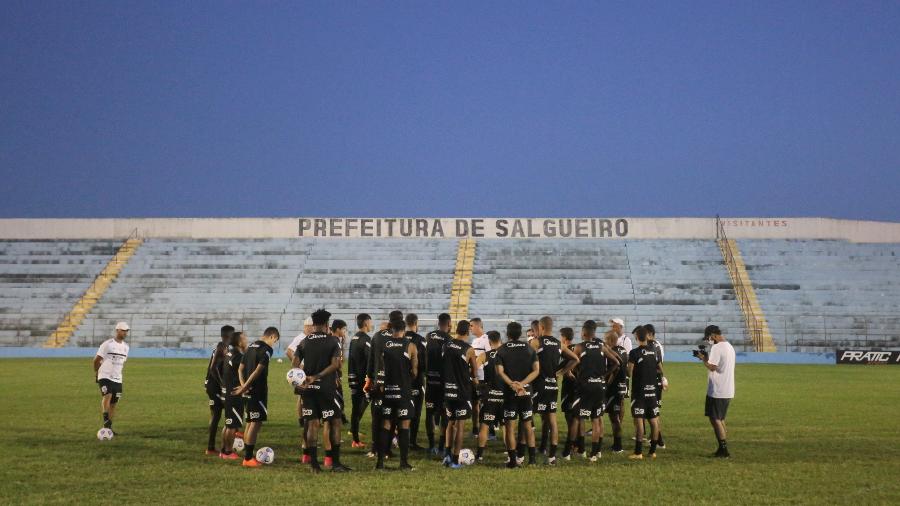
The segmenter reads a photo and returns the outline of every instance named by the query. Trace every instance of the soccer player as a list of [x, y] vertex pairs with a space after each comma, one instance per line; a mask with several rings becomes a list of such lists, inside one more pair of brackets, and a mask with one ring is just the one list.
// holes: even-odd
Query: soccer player
[[658, 422], [659, 406], [656, 394], [656, 379], [657, 373], [662, 373], [662, 368], [659, 362], [654, 349], [648, 342], [646, 328], [637, 327], [634, 334], [638, 341], [639, 347], [632, 350], [629, 354], [628, 373], [632, 380], [632, 395], [631, 408], [635, 430], [635, 447], [634, 454], [629, 456], [630, 459], [644, 459], [642, 454], [644, 431], [643, 423], [645, 419], [649, 420], [651, 428], [650, 448], [649, 457], [655, 459], [659, 427]]
[[[403, 312], [396, 310], [389, 313], [388, 322], [382, 323], [380, 330], [373, 336], [370, 356], [368, 361], [364, 391], [369, 394], [371, 403], [371, 420], [372, 424], [371, 447], [368, 457], [376, 458], [383, 423], [382, 418], [382, 396], [380, 392], [373, 388], [377, 379], [377, 373], [384, 368], [381, 363], [384, 342], [392, 336], [392, 332], [389, 327], [391, 321], [403, 319]], [[391, 458], [390, 450], [386, 457]]]
[[239, 367], [240, 386], [233, 390], [232, 395], [248, 395], [245, 404], [247, 417], [249, 421], [245, 433], [245, 455], [242, 463], [243, 467], [259, 467], [263, 464], [256, 460], [254, 451], [257, 438], [262, 425], [267, 420], [268, 388], [267, 380], [268, 374], [268, 366], [273, 352], [273, 348], [280, 338], [280, 333], [276, 327], [267, 327], [264, 332], [262, 337], [249, 346]]
[[468, 321], [462, 320], [457, 323], [455, 335], [452, 340], [444, 345], [443, 354], [444, 404], [449, 421], [448, 428], [448, 446], [443, 465], [456, 469], [460, 468], [459, 459], [459, 453], [462, 447], [466, 420], [470, 417], [472, 408], [472, 392], [477, 383], [476, 376], [477, 366], [474, 351], [468, 342], [470, 327]]
[[520, 341], [522, 330], [521, 324], [514, 322], [507, 324], [507, 342], [501, 346], [496, 355], [496, 374], [504, 384], [504, 411], [505, 429], [504, 434], [508, 455], [507, 468], [517, 468], [517, 439], [513, 424], [518, 420], [519, 427], [517, 432], [526, 436], [529, 464], [535, 464], [536, 451], [534, 434], [532, 430], [532, 382], [541, 374], [537, 355], [532, 347]]
[[[577, 389], [576, 369], [565, 374], [562, 379], [560, 405], [567, 423], [567, 437], [562, 456], [565, 460], [569, 460], [573, 451], [580, 454], [584, 453], [583, 434], [583, 428], [581, 422], [579, 400]], [[574, 335], [573, 328], [563, 326], [560, 330], [560, 337], [562, 346], [574, 351], [576, 346], [573, 341]], [[546, 431], [542, 430], [542, 449], [546, 448]], [[569, 360], [564, 360], [560, 365], [564, 368]]]
[[[337, 339], [340, 351], [340, 363], [335, 375], [335, 401], [340, 409], [341, 414], [340, 419], [341, 425], [338, 426], [338, 434], [341, 426], [348, 421], [344, 415], [345, 405], [341, 377], [342, 379], [343, 353], [344, 345], [347, 335], [347, 323], [343, 320], [339, 319], [335, 319], [332, 323], [329, 330], [329, 334]], [[324, 468], [333, 468], [332, 448], [331, 445], [332, 438], [326, 437], [323, 444], [326, 453], [324, 461]], [[326, 420], [323, 425], [325, 435], [330, 433], [333, 429], [332, 421]]]
[[704, 353], [699, 356], [708, 371], [708, 383], [705, 410], [705, 414], [709, 419], [718, 442], [718, 449], [713, 456], [719, 458], [729, 458], [730, 454], [727, 445], [727, 432], [725, 420], [730, 401], [734, 396], [735, 384], [734, 380], [735, 352], [731, 344], [726, 341], [718, 326], [712, 325], [705, 328], [705, 339], [712, 344], [708, 355]]
[[482, 393], [482, 404], [480, 412], [480, 426], [478, 436], [478, 447], [476, 453], [476, 458], [479, 462], [483, 460], [483, 454], [488, 440], [489, 430], [503, 419], [504, 399], [503, 382], [496, 373], [496, 356], [501, 344], [501, 334], [496, 331], [488, 331], [488, 337], [489, 351], [477, 357], [475, 362], [483, 369], [484, 377], [484, 386], [480, 389]]
[[384, 469], [384, 459], [390, 447], [393, 434], [391, 430], [392, 423], [399, 427], [400, 470], [413, 470], [408, 461], [408, 454], [410, 443], [410, 423], [415, 405], [413, 397], [414, 380], [418, 375], [418, 348], [408, 335], [409, 314], [406, 320], [398, 319], [390, 321], [392, 336], [384, 341], [381, 360], [382, 368], [378, 373], [376, 388], [382, 391], [382, 416], [383, 424], [375, 469]]
[[[590, 419], [592, 424], [590, 462], [597, 462], [601, 457], [601, 450], [604, 430], [602, 417], [604, 405], [606, 401], [606, 384], [611, 381], [620, 366], [620, 360], [617, 354], [613, 351], [602, 341], [596, 338], [597, 323], [592, 320], [586, 320], [582, 327], [582, 342], [575, 346], [575, 353], [580, 359], [577, 376], [577, 387], [579, 414], [579, 420], [583, 417]], [[582, 437], [580, 446], [584, 447], [584, 442]]]
[[363, 384], [366, 374], [366, 369], [371, 351], [371, 338], [368, 333], [373, 329], [372, 317], [364, 312], [356, 316], [358, 331], [351, 339], [349, 347], [348, 378], [352, 404], [351, 419], [352, 448], [365, 448], [365, 444], [359, 438], [359, 423], [368, 405], [368, 396], [363, 390]]
[[[452, 339], [449, 333], [451, 325], [451, 316], [446, 313], [440, 313], [438, 317], [438, 330], [427, 333], [426, 340], [426, 368], [427, 372], [425, 409], [426, 417], [426, 434], [428, 439], [429, 453], [436, 455], [443, 455], [445, 446], [446, 430], [448, 422], [443, 402], [443, 346]], [[435, 447], [435, 425], [439, 428], [437, 440], [439, 446]]]
[[209, 400], [210, 418], [208, 429], [208, 445], [206, 455], [218, 455], [215, 445], [219, 422], [221, 418], [224, 406], [225, 394], [223, 376], [223, 366], [228, 345], [235, 330], [232, 326], [226, 325], [220, 328], [221, 341], [216, 345], [209, 359], [205, 383], [206, 392]]
[[[547, 461], [547, 465], [556, 465], [556, 454], [558, 443], [558, 428], [556, 416], [558, 396], [559, 392], [557, 378], [558, 373], [566, 374], [578, 365], [579, 359], [572, 351], [567, 348], [562, 347], [560, 341], [552, 335], [553, 319], [549, 316], [544, 316], [539, 320], [540, 326], [540, 337], [531, 340], [531, 346], [536, 351], [540, 365], [540, 375], [535, 383], [533, 396], [535, 400], [535, 411], [541, 416], [542, 424], [549, 427], [550, 448]], [[562, 370], [558, 369], [561, 357], [566, 359], [566, 365]]]
[[233, 450], [233, 445], [236, 434], [243, 426], [244, 420], [244, 401], [240, 395], [233, 395], [232, 392], [240, 386], [239, 369], [248, 344], [246, 336], [243, 332], [235, 331], [229, 340], [222, 371], [224, 391], [226, 392], [224, 404], [225, 422], [222, 432], [222, 446], [219, 457], [226, 460], [236, 460], [240, 458]]
[[130, 329], [128, 323], [123, 321], [116, 324], [115, 329], [115, 337], [104, 341], [99, 348], [93, 360], [93, 367], [95, 374], [95, 382], [99, 385], [101, 396], [101, 409], [103, 420], [103, 427], [111, 429], [117, 405], [123, 394], [123, 369], [129, 353], [129, 346], [125, 341]]
[[604, 334], [604, 343], [618, 356], [620, 365], [611, 381], [607, 383], [606, 396], [606, 405], [605, 410], [608, 414], [613, 431], [614, 441], [611, 450], [615, 453], [620, 453], [624, 451], [622, 444], [622, 428], [624, 399], [628, 397], [628, 374], [626, 365], [628, 361], [628, 356], [623, 347], [617, 345], [618, 337], [614, 331], [610, 330]]
[[321, 471], [317, 456], [318, 434], [321, 420], [326, 422], [325, 437], [330, 439], [330, 450], [326, 448], [326, 456], [331, 458], [333, 472], [345, 472], [351, 470], [340, 462], [341, 405], [336, 393], [338, 383], [337, 372], [340, 369], [342, 354], [338, 338], [328, 332], [328, 324], [331, 314], [322, 308], [312, 313], [313, 330], [297, 347], [293, 361], [293, 367], [299, 367], [302, 362], [306, 378], [302, 390], [306, 445], [303, 453], [309, 456], [309, 463], [313, 472], [317, 473]]
[[426, 341], [424, 337], [418, 334], [418, 315], [410, 313], [405, 316], [406, 329], [405, 336], [409, 341], [416, 346], [418, 363], [415, 371], [417, 371], [412, 380], [412, 399], [414, 404], [410, 424], [410, 438], [409, 448], [418, 451], [425, 449], [417, 444], [417, 439], [425, 393], [425, 382], [427, 363]]
[[[484, 330], [482, 319], [477, 317], [469, 319], [471, 334], [473, 336], [471, 344], [477, 358], [485, 353], [490, 349], [488, 337]], [[484, 382], [484, 375], [483, 366], [480, 366], [476, 372], [476, 378], [478, 381], [478, 388], [473, 392], [472, 427], [472, 434], [473, 438], [478, 438], [479, 415], [483, 399], [484, 390], [487, 386]]]
[[[664, 363], [664, 353], [663, 346], [656, 340], [655, 327], [651, 324], [647, 324], [643, 326], [647, 332], [647, 336], [648, 344], [653, 347], [660, 364]], [[662, 392], [668, 389], [668, 383], [665, 377], [661, 373], [657, 373], [656, 384], [657, 398], [661, 411]], [[661, 412], [657, 418], [657, 422], [659, 426], [657, 445], [657, 449], [666, 449], [661, 430]]]

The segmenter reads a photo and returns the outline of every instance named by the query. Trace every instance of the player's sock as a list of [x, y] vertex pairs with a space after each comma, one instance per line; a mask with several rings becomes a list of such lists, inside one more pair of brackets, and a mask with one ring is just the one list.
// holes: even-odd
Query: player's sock
[[595, 455], [601, 451], [601, 442], [592, 442], [591, 449], [591, 456]]
[[310, 448], [309, 452], [310, 458], [310, 464], [313, 468], [317, 468], [319, 467], [319, 463], [317, 459], [317, 447], [312, 447], [314, 448]]
[[245, 453], [244, 460], [251, 460], [255, 458], [255, 454], [254, 449], [255, 445], [250, 444], [246, 444], [245, 447]]
[[724, 439], [720, 439], [722, 440], [718, 440], [719, 447], [719, 451], [727, 451], [727, 441]]
[[522, 459], [525, 457], [526, 447], [523, 443], [519, 443], [517, 446], [517, 450], [516, 448], [518, 458]]
[[452, 454], [451, 456], [451, 460], [452, 464], [454, 464], [458, 465], [459, 463], [459, 455], [457, 454]]
[[529, 464], [535, 464], [536, 460], [536, 448], [532, 446], [528, 447], [528, 460]]
[[509, 450], [507, 451], [509, 462], [507, 462], [507, 467], [511, 468], [516, 466], [517, 454], [516, 450]]
[[337, 467], [341, 466], [340, 457], [340, 445], [332, 443], [332, 452], [331, 450], [332, 458], [332, 466]]
[[583, 454], [585, 450], [585, 437], [583, 436], [579, 436], [577, 444], [578, 453], [579, 453]]
[[551, 444], [548, 456], [549, 459], [554, 459], [556, 456], [558, 445], [556, 444]]
[[665, 446], [665, 442], [664, 444], [662, 433], [660, 432], [658, 437], [657, 440], [658, 446], [662, 447]]
[[642, 454], [643, 447], [643, 443], [642, 438], [638, 437], [635, 440], [635, 449], [634, 454]]
[[112, 426], [112, 422], [109, 417], [109, 413], [107, 412], [103, 412], [103, 427], [106, 428], [111, 428]]
[[402, 465], [406, 465], [408, 460], [408, 456], [410, 441], [410, 428], [399, 428], [399, 437], [400, 463]]
[[598, 439], [598, 448], [602, 448], [603, 440], [603, 436], [600, 436]]
[[622, 437], [620, 436], [614, 436], [614, 439], [613, 448], [617, 451], [622, 449]]
[[380, 442], [378, 450], [381, 459], [389, 453], [391, 444], [392, 437], [390, 432], [386, 430], [381, 430], [379, 436], [380, 434]]
[[480, 446], [476, 449], [476, 460], [481, 458], [483, 455], [485, 448], [486, 447]]
[[569, 456], [572, 452], [572, 450], [575, 446], [575, 444], [576, 444], [574, 440], [567, 440], [564, 446], [564, 451], [563, 449], [562, 457], [565, 458]]
[[658, 441], [654, 440], [650, 442], [650, 450], [649, 452], [651, 455], [656, 453], [657, 443], [657, 442]]

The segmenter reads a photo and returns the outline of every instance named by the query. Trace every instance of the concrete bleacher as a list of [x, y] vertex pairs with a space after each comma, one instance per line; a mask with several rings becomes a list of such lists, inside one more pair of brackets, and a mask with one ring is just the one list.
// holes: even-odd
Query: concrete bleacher
[[900, 244], [854, 243], [836, 240], [739, 240], [738, 244], [761, 305], [768, 319], [771, 332], [780, 349], [798, 351], [835, 347], [875, 346], [900, 347]]
[[21, 346], [38, 346], [42, 344], [107, 263], [119, 245], [118, 241], [67, 240], [62, 241], [2, 240], [0, 244], [0, 344]]
[[595, 319], [606, 329], [609, 318], [622, 317], [628, 330], [639, 323], [654, 323], [662, 341], [676, 349], [691, 347], [697, 343], [706, 325], [714, 322], [729, 330], [733, 340], [741, 344], [744, 339], [742, 316], [716, 244], [709, 241], [644, 240], [482, 240], [478, 242], [474, 272], [474, 282], [469, 314], [492, 320], [516, 320], [524, 323], [546, 314], [556, 317], [556, 327], [571, 326], [577, 329], [585, 319]]

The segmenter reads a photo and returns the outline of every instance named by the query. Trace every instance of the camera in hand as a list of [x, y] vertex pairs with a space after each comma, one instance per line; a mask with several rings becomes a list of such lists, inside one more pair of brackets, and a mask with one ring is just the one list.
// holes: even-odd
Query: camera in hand
[[697, 358], [701, 359], [707, 356], [708, 354], [706, 350], [706, 345], [702, 344], [699, 344], [697, 350], [692, 350], [692, 355]]

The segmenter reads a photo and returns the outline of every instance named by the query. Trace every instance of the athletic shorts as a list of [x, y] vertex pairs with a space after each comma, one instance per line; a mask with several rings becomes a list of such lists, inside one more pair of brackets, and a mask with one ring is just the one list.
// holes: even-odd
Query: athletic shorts
[[117, 403], [123, 394], [123, 384], [105, 378], [98, 381], [101, 396], [106, 396], [107, 394], [111, 394], [111, 398], [110, 402], [113, 404]]
[[652, 398], [632, 399], [631, 405], [632, 417], [637, 418], [652, 419], [659, 416], [660, 409], [658, 399], [651, 397]]
[[342, 416], [342, 406], [337, 394], [334, 390], [328, 389], [321, 389], [307, 388], [302, 397], [302, 417], [305, 421], [314, 420], [321, 420], [325, 421], [333, 419], [340, 419]]
[[256, 395], [252, 394], [245, 398], [246, 420], [248, 422], [263, 422], [267, 420], [267, 414], [268, 404], [267, 395]]
[[577, 415], [579, 400], [577, 392], [575, 389], [565, 389], [560, 400], [559, 406], [562, 411], [568, 415]]
[[484, 391], [485, 396], [482, 400], [481, 410], [479, 414], [480, 423], [490, 425], [498, 424], [504, 420], [504, 400], [503, 391], [499, 390], [494, 390], [489, 388]]
[[472, 413], [472, 401], [450, 400], [445, 400], [445, 409], [448, 419], [452, 421], [468, 419]]
[[718, 420], [725, 420], [730, 403], [731, 398], [714, 398], [707, 395], [705, 403], [705, 416]]
[[209, 382], [204, 386], [209, 400], [209, 406], [218, 409], [222, 409], [224, 406], [225, 395], [224, 394], [224, 389], [213, 383]]
[[444, 400], [444, 392], [443, 385], [439, 382], [433, 383], [429, 382], [426, 387], [425, 394], [425, 405], [426, 409], [435, 410], [440, 410], [443, 408]]
[[606, 404], [604, 408], [604, 412], [613, 415], [620, 415], [622, 411], [623, 402], [624, 398], [620, 396], [614, 391], [611, 395], [609, 390], [607, 390], [606, 400]]
[[533, 406], [532, 399], [530, 395], [521, 396], [507, 395], [504, 400], [504, 409], [503, 416], [506, 421], [510, 421], [518, 419], [521, 421], [530, 421], [533, 417]]
[[606, 399], [604, 383], [600, 382], [598, 383], [588, 383], [579, 385], [579, 393], [577, 405], [579, 417], [596, 418], [601, 417], [604, 412], [604, 406]]
[[400, 421], [413, 419], [415, 405], [412, 399], [408, 397], [403, 396], [398, 399], [383, 399], [381, 406], [381, 414], [386, 419], [392, 419]]
[[534, 399], [534, 411], [538, 413], [555, 413], [557, 410], [558, 394], [558, 387], [556, 377], [551, 377], [545, 378], [539, 377], [535, 382], [533, 397]]
[[244, 416], [244, 398], [240, 396], [234, 396], [230, 395], [226, 397], [224, 404], [225, 426], [231, 429], [239, 429], [243, 426]]

